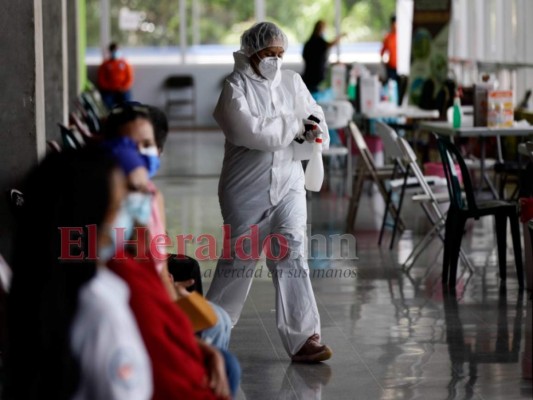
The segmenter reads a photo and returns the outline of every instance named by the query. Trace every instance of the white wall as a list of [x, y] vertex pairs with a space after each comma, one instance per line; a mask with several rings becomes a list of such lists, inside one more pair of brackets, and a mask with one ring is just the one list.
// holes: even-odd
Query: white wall
[[533, 35], [533, 1], [529, 0], [452, 0], [452, 13], [453, 13], [449, 52], [450, 56], [463, 61], [462, 67], [455, 65], [456, 72], [462, 70], [463, 74], [458, 75], [464, 84], [470, 84], [477, 79], [478, 71], [476, 61], [484, 62], [482, 67], [496, 73], [503, 87], [510, 87], [515, 90], [515, 95], [519, 100], [525, 91], [533, 87], [533, 47], [530, 42]]

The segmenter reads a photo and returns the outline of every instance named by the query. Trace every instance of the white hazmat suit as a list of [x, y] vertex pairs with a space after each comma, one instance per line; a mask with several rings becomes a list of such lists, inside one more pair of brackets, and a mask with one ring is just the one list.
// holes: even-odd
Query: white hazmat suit
[[[259, 233], [259, 250], [269, 234], [282, 234], [286, 239], [289, 255], [280, 260], [267, 259], [267, 266], [272, 275], [276, 293], [276, 305], [277, 327], [287, 353], [291, 356], [296, 354], [310, 336], [316, 333], [320, 334], [320, 320], [310, 280], [305, 250], [307, 216], [303, 168], [299, 160], [310, 157], [312, 145], [308, 143], [300, 144], [294, 141], [295, 136], [304, 132], [303, 120], [312, 114], [320, 119], [324, 147], [329, 146], [329, 137], [322, 110], [311, 96], [299, 75], [291, 70], [283, 70], [272, 80], [262, 78], [255, 73], [250, 64], [249, 57], [242, 50], [234, 53], [235, 65], [233, 73], [227, 78], [214, 113], [215, 118], [226, 136], [224, 160], [219, 185], [219, 198], [224, 224], [231, 226], [231, 247], [233, 259], [219, 258], [214, 278], [207, 294], [209, 300], [221, 306], [229, 313], [233, 324], [237, 323], [250, 288], [257, 259], [239, 259], [235, 254], [235, 246], [238, 236], [250, 234], [252, 226], [256, 226]], [[280, 247], [273, 241], [273, 255], [279, 254]], [[246, 250], [251, 251], [247, 241]]]

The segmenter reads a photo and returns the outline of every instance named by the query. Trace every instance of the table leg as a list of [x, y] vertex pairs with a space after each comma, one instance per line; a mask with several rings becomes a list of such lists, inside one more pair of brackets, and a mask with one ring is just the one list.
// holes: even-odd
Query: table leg
[[346, 142], [348, 150], [346, 164], [347, 173], [346, 180], [346, 195], [351, 197], [352, 191], [352, 178], [354, 173], [353, 168], [352, 144], [352, 138], [349, 130], [346, 130]]
[[485, 140], [484, 136], [479, 138], [480, 142], [480, 177], [477, 189], [477, 195], [479, 195], [482, 190], [485, 174], [485, 159], [486, 153]]

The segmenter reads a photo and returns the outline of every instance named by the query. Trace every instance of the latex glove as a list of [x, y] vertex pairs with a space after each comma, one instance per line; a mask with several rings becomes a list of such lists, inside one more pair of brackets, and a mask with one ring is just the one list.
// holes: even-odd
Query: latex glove
[[315, 121], [308, 119], [303, 119], [304, 127], [303, 138], [308, 142], [313, 143], [317, 137], [319, 137], [323, 132], [321, 128]]
[[317, 137], [323, 132], [319, 125], [320, 121], [318, 118], [311, 114], [308, 118], [301, 119], [304, 126], [304, 130], [296, 136], [294, 140], [301, 144], [305, 141], [314, 142]]

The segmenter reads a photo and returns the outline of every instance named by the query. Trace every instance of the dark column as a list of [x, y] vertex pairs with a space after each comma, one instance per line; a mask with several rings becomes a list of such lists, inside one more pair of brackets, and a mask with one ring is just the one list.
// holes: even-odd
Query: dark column
[[46, 138], [50, 140], [59, 140], [60, 136], [57, 124], [67, 122], [68, 106], [68, 74], [64, 51], [66, 52], [67, 37], [66, 8], [66, 0], [42, 0], [43, 8], [44, 59], [46, 60], [44, 67], [45, 101]]
[[78, 0], [67, 0], [67, 44], [68, 48], [67, 52], [68, 56], [68, 101], [69, 109], [72, 108], [79, 93], [79, 75], [78, 70], [79, 66], [78, 59], [78, 5], [77, 7]]
[[0, 251], [9, 262], [13, 232], [13, 223], [5, 190], [19, 185], [22, 178], [34, 166], [45, 151], [44, 92], [43, 57], [42, 7], [41, 0], [28, 0], [24, 1], [0, 0], [0, 30], [4, 59], [0, 68], [0, 80], [3, 88], [0, 92], [0, 120], [2, 124], [0, 135], [2, 142], [0, 150]]

